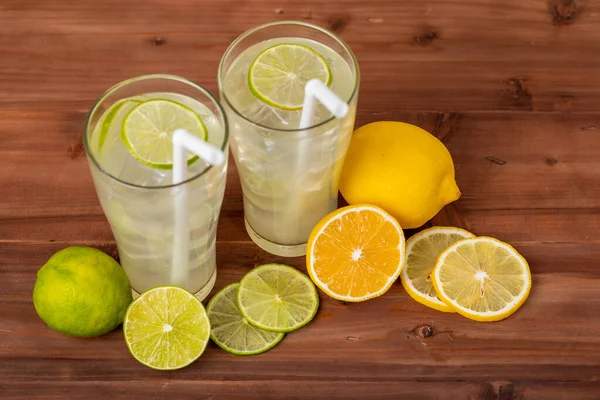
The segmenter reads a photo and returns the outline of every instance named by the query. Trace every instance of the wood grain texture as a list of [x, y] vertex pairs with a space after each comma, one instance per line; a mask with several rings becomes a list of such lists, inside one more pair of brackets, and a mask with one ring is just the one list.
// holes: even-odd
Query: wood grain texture
[[[149, 399], [400, 399], [600, 399], [600, 122], [600, 2], [596, 0], [468, 0], [276, 1], [204, 0], [56, 1], [0, 0], [0, 282], [0, 398], [5, 399]], [[229, 43], [244, 30], [263, 22], [288, 19], [307, 20], [335, 31], [350, 44], [359, 59], [362, 75], [357, 126], [379, 120], [400, 120], [420, 125], [441, 139], [452, 153], [463, 198], [443, 209], [428, 225], [454, 225], [510, 242], [528, 259], [533, 275], [533, 290], [524, 308], [504, 322], [485, 324], [431, 310], [411, 300], [398, 283], [384, 296], [361, 304], [342, 304], [321, 294], [321, 308], [312, 324], [286, 337], [273, 351], [254, 357], [235, 357], [210, 344], [202, 359], [182, 371], [160, 372], [144, 368], [129, 355], [120, 330], [96, 339], [73, 339], [49, 330], [37, 316], [30, 300], [37, 270], [55, 251], [75, 243], [95, 246], [116, 257], [116, 245], [96, 196], [80, 139], [85, 114], [98, 95], [118, 81], [145, 73], [173, 73], [198, 81], [215, 93], [218, 62]], [[303, 258], [286, 259], [265, 254], [250, 241], [244, 229], [241, 190], [236, 169], [232, 161], [219, 227], [217, 248], [218, 276], [215, 291], [237, 280], [257, 264], [283, 261], [305, 271]]]
[[216, 90], [215, 77], [219, 60], [227, 46], [239, 34], [258, 23], [288, 19], [306, 20], [337, 31], [352, 47], [360, 62], [362, 74], [361, 98], [370, 99], [360, 105], [364, 113], [384, 113], [396, 110], [476, 110], [597, 111], [600, 106], [600, 78], [597, 73], [600, 33], [596, 27], [600, 19], [600, 4], [592, 0], [471, 1], [433, 0], [419, 2], [400, 0], [350, 0], [323, 2], [317, 0], [267, 1], [212, 0], [208, 1], [179, 0], [173, 5], [167, 1], [130, 1], [124, 6], [118, 1], [78, 1], [75, 5], [56, 1], [4, 0], [0, 12], [0, 43], [3, 71], [0, 101], [5, 107], [14, 107], [23, 102], [42, 107], [57, 101], [75, 101], [84, 109], [103, 91], [120, 80], [152, 72], [180, 74]]

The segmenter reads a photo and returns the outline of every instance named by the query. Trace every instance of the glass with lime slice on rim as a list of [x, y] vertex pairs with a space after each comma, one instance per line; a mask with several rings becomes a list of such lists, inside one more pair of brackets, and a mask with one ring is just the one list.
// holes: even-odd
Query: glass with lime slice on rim
[[[133, 290], [139, 294], [153, 287], [176, 284], [203, 299], [210, 291], [216, 279], [215, 243], [217, 222], [224, 193], [227, 165], [211, 166], [191, 153], [187, 154], [187, 179], [182, 183], [173, 182], [173, 133], [181, 128], [197, 139], [202, 140], [228, 154], [228, 126], [226, 116], [216, 99], [202, 87], [185, 79], [169, 75], [149, 75], [135, 78], [119, 83], [102, 95], [88, 113], [84, 130], [84, 144], [98, 196], [116, 239], [121, 263], [127, 274]], [[183, 281], [174, 278], [174, 256], [178, 254], [175, 237], [189, 237], [186, 274], [187, 278]], [[175, 217], [175, 209], [187, 216], [189, 235], [181, 232]], [[186, 194], [187, 201], [184, 207], [179, 207], [178, 196], [183, 190]]]
[[[284, 21], [259, 26], [244, 33], [232, 43], [222, 58], [219, 70], [219, 88], [222, 102], [232, 126], [232, 150], [238, 168], [244, 196], [244, 213], [246, 229], [253, 241], [266, 251], [280, 256], [299, 256], [305, 254], [306, 243], [313, 227], [326, 215], [337, 208], [337, 197], [341, 167], [353, 130], [359, 83], [358, 64], [350, 48], [334, 34], [316, 26], [300, 22]], [[327, 108], [319, 104], [315, 108], [313, 123], [306, 129], [299, 129], [306, 84], [312, 80], [320, 81], [347, 105], [349, 111], [344, 118], [335, 118]]]

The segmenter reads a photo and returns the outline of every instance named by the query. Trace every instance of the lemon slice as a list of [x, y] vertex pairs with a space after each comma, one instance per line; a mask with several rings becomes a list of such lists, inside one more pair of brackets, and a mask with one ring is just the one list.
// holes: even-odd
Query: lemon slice
[[478, 237], [458, 241], [443, 252], [439, 257], [432, 275], [434, 286], [439, 297], [463, 316], [478, 321], [499, 321], [511, 315], [524, 303], [528, 296], [531, 288], [531, 276], [527, 262], [513, 247], [496, 239], [487, 237]]
[[318, 310], [319, 298], [315, 286], [307, 276], [294, 268], [290, 266], [279, 264], [266, 264], [255, 268], [246, 274], [240, 282], [238, 293], [238, 306], [244, 318], [253, 325], [262, 329], [275, 332], [289, 332], [297, 329], [305, 325], [312, 320]]
[[[200, 139], [207, 140], [208, 135], [206, 128], [200, 116], [190, 108], [175, 101], [164, 99], [152, 99], [135, 106], [127, 115], [123, 121], [121, 132], [122, 139], [133, 156], [142, 163], [156, 169], [172, 169], [173, 157], [172, 135], [176, 129], [184, 129]], [[189, 152], [187, 161], [188, 166], [199, 158]]]
[[378, 207], [366, 205], [344, 207], [328, 215], [318, 223], [311, 233], [307, 246], [307, 268], [310, 276], [317, 286], [332, 298], [350, 302], [359, 302], [382, 295], [391, 287], [400, 274], [405, 262], [405, 242], [402, 228], [393, 217]]
[[237, 299], [239, 283], [235, 283], [227, 286], [216, 294], [210, 301], [207, 307], [207, 312], [211, 325], [211, 339], [221, 348], [230, 353], [237, 355], [252, 355], [262, 353], [272, 348], [283, 339], [285, 333], [272, 332], [260, 329], [248, 323], [241, 313], [237, 303]]
[[275, 45], [264, 50], [256, 57], [250, 67], [248, 75], [248, 82], [250, 90], [261, 101], [272, 107], [285, 110], [297, 110], [302, 108], [306, 83], [312, 79], [318, 79], [329, 86], [332, 81], [331, 71], [324, 57], [310, 47], [304, 45], [287, 43]]
[[462, 229], [453, 227], [432, 227], [416, 234], [407, 240], [406, 249], [407, 258], [406, 265], [401, 274], [401, 282], [404, 288], [413, 299], [422, 304], [434, 309], [445, 312], [453, 312], [455, 310], [440, 300], [431, 281], [431, 274], [435, 265], [439, 255], [452, 244], [459, 240], [474, 237], [472, 233]]
[[195, 297], [185, 290], [177, 287], [158, 287], [145, 292], [132, 303], [127, 311], [123, 325], [125, 339], [131, 353], [139, 362], [154, 369], [165, 370], [172, 370], [187, 366], [199, 357], [204, 351], [210, 336], [210, 323], [202, 303]]

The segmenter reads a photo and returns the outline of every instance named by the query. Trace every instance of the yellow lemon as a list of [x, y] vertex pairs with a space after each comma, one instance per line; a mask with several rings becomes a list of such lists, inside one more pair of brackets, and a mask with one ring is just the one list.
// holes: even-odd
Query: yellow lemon
[[416, 126], [400, 122], [383, 121], [365, 125], [354, 132], [345, 160], [340, 183], [340, 191], [349, 204], [372, 204], [382, 208], [395, 217], [403, 228], [418, 228], [434, 216], [447, 204], [458, 199], [461, 194], [455, 180], [454, 165], [450, 154], [442, 142], [426, 131]]

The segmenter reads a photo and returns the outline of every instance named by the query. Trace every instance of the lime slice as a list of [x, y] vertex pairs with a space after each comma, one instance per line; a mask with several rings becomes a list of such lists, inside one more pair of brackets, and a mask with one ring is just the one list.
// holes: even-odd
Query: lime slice
[[[133, 108], [125, 118], [122, 125], [121, 135], [124, 142], [134, 157], [142, 163], [154, 168], [163, 169], [172, 169], [173, 156], [172, 151], [172, 134], [177, 129], [185, 129], [195, 136], [207, 141], [207, 130], [200, 116], [190, 108], [175, 101], [164, 99], [153, 99], [144, 102]], [[188, 166], [199, 158], [188, 152]]]
[[254, 269], [247, 273], [241, 281], [238, 293], [238, 305], [243, 316], [253, 325], [265, 330], [279, 332], [289, 332], [297, 329], [308, 323], [316, 314], [319, 304], [319, 298], [313, 282], [304, 274], [292, 267], [280, 264], [265, 264]]
[[[108, 112], [104, 114], [104, 117], [100, 127], [100, 132], [98, 140], [98, 153], [100, 153], [103, 147], [105, 142], [108, 135], [113, 129], [112, 129], [114, 122], [118, 121], [118, 117], [122, 118], [136, 105], [142, 102], [138, 100], [124, 99], [117, 102], [112, 106]], [[120, 131], [120, 129], [116, 129], [115, 131]]]
[[318, 79], [329, 86], [332, 81], [332, 75], [329, 67], [324, 57], [308, 46], [296, 44], [277, 44], [262, 51], [251, 64], [248, 75], [248, 82], [250, 90], [258, 99], [272, 107], [287, 110], [297, 110], [302, 108], [304, 96], [304, 89], [307, 82], [312, 79]]
[[211, 338], [221, 348], [230, 353], [238, 355], [250, 355], [262, 353], [272, 348], [283, 339], [285, 333], [271, 332], [250, 325], [242, 315], [237, 304], [237, 298], [239, 283], [235, 283], [229, 285], [220, 291], [212, 298], [207, 307], [207, 312], [211, 325]]
[[139, 362], [153, 369], [166, 370], [178, 369], [187, 366], [199, 357], [205, 350], [210, 334], [210, 324], [205, 310], [200, 301], [186, 290], [176, 287], [158, 287], [145, 292], [132, 303], [127, 311], [123, 325], [125, 339], [131, 353]]

